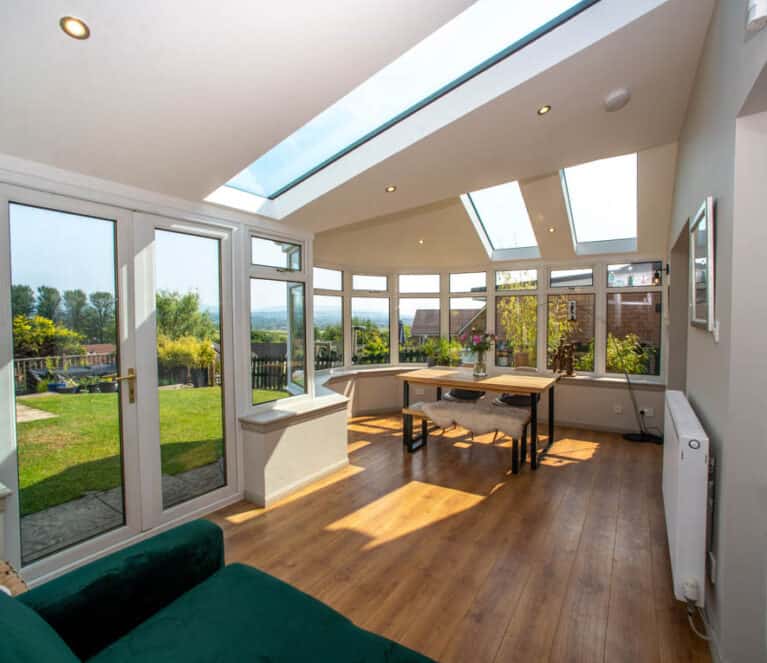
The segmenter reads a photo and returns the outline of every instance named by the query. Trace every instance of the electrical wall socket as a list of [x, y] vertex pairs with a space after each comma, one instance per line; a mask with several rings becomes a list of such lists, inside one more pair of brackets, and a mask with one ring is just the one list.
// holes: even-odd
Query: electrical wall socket
[[654, 415], [654, 408], [644, 408], [640, 409], [640, 414], [644, 416], [645, 417], [653, 417]]
[[614, 404], [613, 409], [614, 413], [619, 415], [623, 413], [623, 406], [620, 404]]

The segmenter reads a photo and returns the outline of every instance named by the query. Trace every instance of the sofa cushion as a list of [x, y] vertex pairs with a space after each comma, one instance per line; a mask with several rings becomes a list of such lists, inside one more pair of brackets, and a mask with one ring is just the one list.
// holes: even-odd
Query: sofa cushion
[[199, 520], [182, 525], [94, 561], [20, 595], [19, 600], [31, 608], [47, 621], [80, 659], [86, 660], [142, 623], [148, 618], [221, 569], [224, 562], [223, 535], [221, 529], [211, 521]]
[[155, 663], [249, 662], [332, 661], [339, 663], [384, 662], [388, 663], [423, 662], [428, 659], [400, 645], [357, 627], [341, 614], [291, 586], [254, 568], [238, 564], [233, 564], [218, 572], [91, 659], [95, 663], [116, 663], [143, 660]]
[[33, 610], [16, 599], [0, 591], [0, 660], [4, 663], [38, 663], [42, 661], [49, 663], [79, 663], [79, 660], [49, 624]]

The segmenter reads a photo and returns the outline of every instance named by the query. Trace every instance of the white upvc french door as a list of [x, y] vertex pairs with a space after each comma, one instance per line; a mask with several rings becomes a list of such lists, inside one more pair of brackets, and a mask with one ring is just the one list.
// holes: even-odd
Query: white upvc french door
[[[232, 307], [233, 260], [232, 229], [136, 213], [129, 210], [11, 186], [0, 186], [0, 482], [10, 489], [2, 535], [2, 555], [20, 568], [29, 582], [43, 579], [225, 502], [237, 495], [235, 436]], [[158, 363], [158, 293], [165, 290], [200, 304], [196, 310], [185, 309], [174, 320], [179, 328], [160, 340], [186, 352], [184, 357]], [[32, 340], [47, 335], [54, 340], [37, 348]]]
[[[144, 476], [143, 511], [146, 527], [157, 527], [209, 509], [211, 505], [230, 499], [237, 491], [237, 467], [235, 445], [235, 418], [232, 305], [233, 271], [233, 237], [231, 228], [200, 224], [147, 214], [135, 214], [136, 265], [142, 265], [137, 271], [136, 288], [137, 344], [139, 351], [137, 370], [141, 378], [138, 382], [138, 397], [142, 404], [138, 433], [143, 452], [141, 466]], [[192, 321], [178, 315], [172, 320], [180, 328], [174, 332], [164, 328], [158, 306], [163, 298], [178, 301], [190, 296], [197, 298], [199, 310], [211, 322], [210, 335], [192, 330]], [[209, 366], [196, 366], [191, 382], [186, 367], [180, 367], [181, 375], [167, 376], [169, 368], [160, 353], [174, 343], [186, 343], [203, 352], [213, 345]], [[194, 469], [177, 471], [184, 458], [200, 452], [207, 457], [190, 462]]]
[[[131, 213], [127, 210], [15, 187], [1, 187], [0, 192], [0, 442], [0, 479], [11, 491], [4, 517], [4, 555], [33, 579], [110, 548], [143, 531], [137, 416], [139, 402], [131, 398], [130, 380], [118, 381], [136, 366], [135, 320], [133, 303], [135, 274]], [[14, 336], [22, 337], [21, 325], [66, 328], [60, 303], [55, 307], [57, 293], [80, 291], [92, 299], [93, 335], [108, 352], [102, 353], [104, 391], [120, 389], [96, 396], [58, 393], [46, 389], [51, 380], [62, 380], [60, 391], [73, 391], [73, 375], [88, 353], [79, 336], [71, 338], [81, 349], [68, 342], [58, 346], [56, 341], [36, 351], [28, 346], [14, 354]], [[12, 293], [27, 289], [35, 294], [34, 310], [12, 311]], [[17, 313], [15, 330], [12, 312]]]

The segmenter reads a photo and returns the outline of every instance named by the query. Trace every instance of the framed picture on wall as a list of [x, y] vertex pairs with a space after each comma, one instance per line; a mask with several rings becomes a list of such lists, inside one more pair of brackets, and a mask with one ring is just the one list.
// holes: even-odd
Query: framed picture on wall
[[714, 326], [714, 282], [715, 272], [714, 249], [714, 197], [708, 196], [690, 221], [690, 324], [713, 332]]

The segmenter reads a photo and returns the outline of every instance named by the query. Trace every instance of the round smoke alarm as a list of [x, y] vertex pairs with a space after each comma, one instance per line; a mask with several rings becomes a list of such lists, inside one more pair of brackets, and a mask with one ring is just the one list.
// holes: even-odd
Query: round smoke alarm
[[607, 112], [615, 112], [621, 110], [629, 103], [631, 96], [630, 91], [626, 88], [619, 88], [612, 91], [604, 98], [604, 107]]

